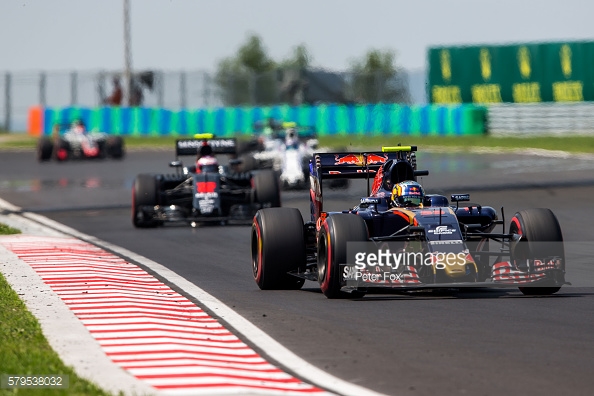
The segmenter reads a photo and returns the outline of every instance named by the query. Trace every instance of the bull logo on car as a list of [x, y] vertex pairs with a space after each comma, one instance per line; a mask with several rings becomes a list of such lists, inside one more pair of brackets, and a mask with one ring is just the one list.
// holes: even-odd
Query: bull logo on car
[[374, 154], [368, 154], [367, 157], [367, 163], [368, 165], [375, 164], [381, 164], [385, 163], [388, 159], [388, 155], [384, 154], [383, 156]]
[[335, 154], [335, 165], [362, 165], [363, 161], [360, 155], [352, 154], [347, 154], [342, 156], [342, 158], [339, 154]]

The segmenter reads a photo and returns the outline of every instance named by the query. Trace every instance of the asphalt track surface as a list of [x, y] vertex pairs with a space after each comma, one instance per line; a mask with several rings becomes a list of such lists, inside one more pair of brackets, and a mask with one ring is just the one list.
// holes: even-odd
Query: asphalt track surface
[[[358, 300], [327, 300], [312, 281], [298, 291], [260, 291], [252, 278], [249, 253], [249, 226], [207, 226], [194, 229], [188, 226], [170, 226], [154, 229], [134, 229], [130, 219], [131, 186], [135, 176], [143, 172], [170, 173], [167, 163], [172, 159], [172, 150], [147, 152], [130, 152], [124, 160], [85, 161], [62, 163], [36, 163], [33, 152], [0, 152], [0, 197], [26, 210], [41, 214], [82, 232], [123, 247], [162, 264], [216, 297], [302, 358], [324, 371], [355, 384], [390, 395], [493, 395], [512, 394], [535, 395], [591, 395], [594, 389], [594, 267], [592, 260], [594, 249], [594, 160], [545, 156], [457, 153], [449, 154], [419, 153], [419, 169], [430, 169], [430, 175], [421, 180], [428, 192], [448, 194], [471, 192], [471, 202], [505, 209], [506, 224], [517, 210], [533, 207], [550, 207], [558, 217], [567, 243], [567, 280], [574, 284], [549, 297], [525, 297], [517, 289], [487, 290], [389, 295], [370, 295]], [[343, 209], [353, 206], [365, 192], [365, 185], [358, 182], [345, 191], [329, 191], [325, 198], [326, 209]], [[283, 205], [296, 207], [309, 217], [308, 192], [283, 192]]]

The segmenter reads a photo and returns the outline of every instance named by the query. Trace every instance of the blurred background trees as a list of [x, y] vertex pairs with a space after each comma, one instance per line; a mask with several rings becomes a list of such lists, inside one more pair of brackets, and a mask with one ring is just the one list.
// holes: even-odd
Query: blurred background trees
[[219, 63], [215, 79], [221, 91], [223, 100], [226, 105], [235, 106], [247, 103], [262, 104], [273, 103], [276, 96], [273, 71], [277, 68], [276, 62], [269, 57], [263, 45], [260, 37], [252, 34], [239, 49], [236, 55], [224, 59]]
[[261, 39], [257, 34], [248, 35], [246, 42], [239, 47], [236, 54], [223, 59], [218, 64], [215, 81], [225, 106], [256, 105], [267, 105], [285, 103], [294, 105], [324, 102], [335, 103], [362, 103], [393, 102], [406, 103], [410, 101], [404, 71], [395, 64], [395, 52], [372, 49], [360, 58], [352, 62], [351, 69], [347, 72], [336, 72], [313, 68], [311, 55], [304, 43], [294, 47], [289, 57], [277, 62], [269, 56]]
[[352, 93], [356, 102], [373, 103], [379, 102], [402, 103], [409, 103], [409, 95], [407, 87], [403, 84], [404, 78], [399, 78], [404, 73], [403, 69], [398, 67], [395, 62], [395, 52], [388, 50], [382, 51], [375, 49], [371, 49], [362, 57], [352, 62], [351, 70], [352, 74]]

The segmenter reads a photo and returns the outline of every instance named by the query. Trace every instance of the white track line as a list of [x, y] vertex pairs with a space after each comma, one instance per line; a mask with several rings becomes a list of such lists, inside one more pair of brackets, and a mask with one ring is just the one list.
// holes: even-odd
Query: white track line
[[[138, 337], [137, 332], [145, 329], [146, 324], [138, 321], [126, 323], [91, 325], [84, 323], [102, 349], [110, 358], [126, 356], [141, 360], [148, 354], [159, 354], [163, 357], [175, 356], [180, 351], [194, 357], [207, 355], [218, 360], [233, 358], [238, 359], [249, 365], [250, 360], [258, 354], [235, 335], [227, 330], [228, 339], [188, 337], [187, 333], [206, 333], [216, 320], [192, 302], [143, 270], [142, 275], [136, 272], [139, 267], [111, 253], [100, 251], [101, 255], [124, 269], [129, 269], [137, 274], [132, 278], [124, 271], [117, 275], [104, 276], [103, 269], [97, 267], [94, 263], [100, 248], [87, 242], [71, 237], [58, 237], [23, 235], [10, 235], [0, 237], [0, 243], [11, 250], [23, 261], [41, 272], [40, 277], [60, 296], [70, 289], [79, 290], [79, 301], [71, 298], [71, 292], [64, 302], [76, 316], [92, 314], [104, 317], [114, 316], [121, 320], [121, 314], [136, 315], [140, 312], [149, 313], [153, 316], [166, 318], [173, 312], [186, 320], [184, 324], [177, 324], [186, 334]], [[189, 392], [209, 390], [213, 394], [227, 393], [230, 388], [251, 389], [250, 393], [296, 394], [329, 395], [326, 391], [300, 380], [269, 363], [263, 372], [259, 361], [255, 370], [232, 368], [204, 363], [174, 367], [155, 364], [151, 367], [134, 368], [121, 360], [116, 363], [139, 379], [155, 387], [160, 394], [167, 394], [174, 390], [184, 389]], [[90, 289], [90, 285], [117, 287], [124, 292], [131, 285], [154, 293], [155, 285], [161, 286], [158, 292], [170, 300], [166, 303], [150, 304], [139, 302], [137, 298], [118, 298], [96, 300], [95, 289]], [[60, 258], [75, 250], [79, 258], [79, 263], [64, 264]], [[79, 273], [68, 270], [62, 279], [59, 271], [47, 271], [52, 268], [48, 263], [62, 269], [69, 266]], [[106, 329], [113, 334], [104, 338]], [[146, 316], [145, 321], [149, 323], [153, 320]], [[92, 264], [87, 267], [87, 258]]]
[[[38, 214], [25, 212], [21, 214], [24, 219], [18, 219], [18, 215], [11, 215], [11, 219], [25, 232], [29, 230], [36, 230], [48, 235], [68, 235], [112, 251], [120, 255], [128, 258], [150, 269], [169, 282], [193, 297], [213, 313], [217, 317], [222, 319], [235, 330], [259, 348], [268, 356], [301, 378], [312, 383], [342, 395], [367, 396], [377, 396], [382, 394], [357, 385], [350, 383], [327, 373], [307, 362], [283, 346], [257, 327], [210, 294], [164, 266], [136, 253], [75, 230]], [[0, 199], [0, 206], [13, 211], [20, 211], [20, 208]], [[25, 219], [31, 220], [34, 224], [26, 224]], [[197, 387], [191, 390], [197, 392]], [[262, 393], [268, 393], [264, 389]], [[253, 389], [249, 392], [253, 393]]]

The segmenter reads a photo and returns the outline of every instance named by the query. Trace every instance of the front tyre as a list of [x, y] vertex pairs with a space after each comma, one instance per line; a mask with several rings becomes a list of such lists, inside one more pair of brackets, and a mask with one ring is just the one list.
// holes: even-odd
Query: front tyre
[[318, 248], [317, 252], [318, 264], [318, 281], [322, 291], [325, 296], [330, 299], [339, 298], [357, 298], [361, 297], [365, 294], [361, 292], [352, 292], [350, 293], [341, 291], [341, 277], [339, 265], [347, 262], [347, 242], [362, 242], [368, 240], [368, 231], [365, 222], [360, 216], [353, 214], [332, 214], [323, 223], [318, 235]]
[[122, 159], [125, 153], [124, 146], [124, 142], [122, 136], [109, 136], [106, 141], [106, 153], [108, 157], [115, 159]]
[[306, 258], [303, 221], [300, 211], [295, 208], [266, 208], [258, 211], [254, 218], [251, 233], [251, 248], [252, 266], [254, 278], [260, 289], [265, 290], [300, 289], [304, 283], [304, 279], [289, 275], [288, 272], [297, 270], [305, 271]]
[[51, 158], [53, 150], [53, 141], [48, 137], [43, 137], [38, 141], [36, 153], [37, 153], [37, 158], [39, 162], [49, 161]]
[[142, 207], [147, 206], [154, 206], [158, 204], [158, 183], [156, 178], [154, 175], [146, 174], [141, 174], [136, 177], [133, 185], [132, 200], [132, 221], [134, 226], [138, 228], [143, 228], [154, 227], [161, 224], [161, 223], [153, 219], [153, 217], [145, 213]]
[[[532, 258], [536, 256], [560, 256], [565, 263], [562, 231], [555, 215], [550, 209], [544, 208], [534, 208], [520, 211], [515, 214], [511, 221], [510, 228], [510, 233], [515, 233], [523, 236], [515, 248], [519, 260], [524, 260]], [[525, 295], [550, 295], [555, 293], [560, 290], [560, 286], [553, 286], [549, 287], [519, 287], [519, 290]]]

